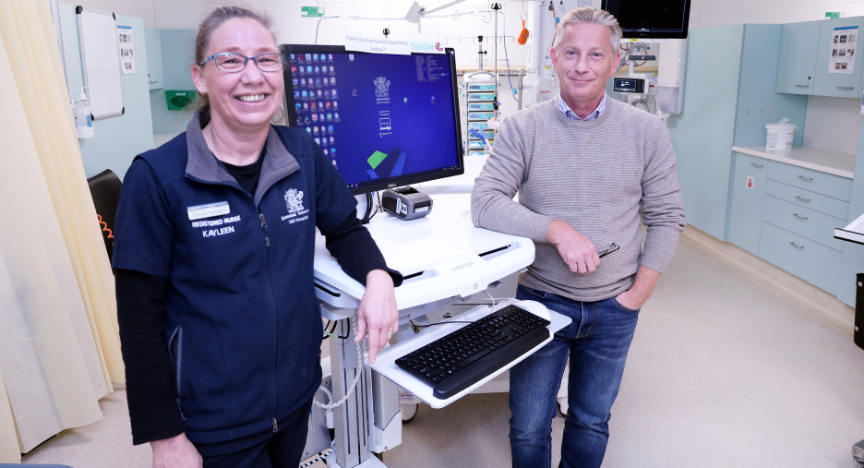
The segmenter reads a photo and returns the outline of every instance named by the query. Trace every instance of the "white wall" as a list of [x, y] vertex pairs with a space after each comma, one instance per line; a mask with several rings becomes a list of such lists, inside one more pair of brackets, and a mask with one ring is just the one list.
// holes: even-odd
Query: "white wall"
[[694, 29], [745, 23], [766, 23], [773, 24], [799, 22], [823, 19], [826, 12], [849, 12], [849, 16], [860, 16], [862, 11], [863, 0], [700, 0], [693, 0], [689, 28]]
[[[810, 96], [808, 100], [806, 119], [804, 126], [803, 145], [832, 150], [856, 155], [859, 139], [859, 131], [861, 123], [861, 101], [857, 99]], [[801, 127], [801, 122], [791, 122], [797, 125]]]
[[144, 27], [156, 28], [156, 17], [154, 0], [62, 0], [63, 2], [112, 12], [119, 15], [129, 16], [142, 19], [144, 23]]
[[[274, 18], [278, 42], [311, 44], [315, 42], [317, 19], [301, 18], [301, 6], [319, 5], [325, 8], [325, 16], [340, 16], [334, 19], [324, 19], [318, 34], [318, 44], [342, 45], [344, 33], [381, 37], [384, 27], [389, 28], [393, 38], [439, 40], [446, 46], [456, 48], [457, 66], [471, 66], [477, 64], [478, 50], [476, 35], [493, 36], [495, 31], [493, 14], [480, 12], [487, 11], [487, 2], [474, 2], [470, 0], [451, 8], [444, 9], [423, 21], [422, 34], [417, 32], [417, 25], [398, 19], [404, 17], [412, 2], [405, 0], [394, 2], [372, 2], [359, 0], [354, 2], [317, 2], [308, 0], [264, 0], [259, 3], [267, 8]], [[173, 0], [150, 0], [155, 2], [156, 24], [159, 29], [196, 29], [204, 14], [216, 5], [210, 0], [191, 0], [180, 2]], [[526, 24], [531, 27], [533, 14], [530, 2], [503, 1], [504, 15], [499, 18], [499, 36], [502, 30], [514, 38], [506, 39], [511, 66], [525, 66], [527, 47], [514, 42], [521, 29], [520, 17], [523, 11], [529, 16]], [[483, 47], [489, 50], [483, 67], [493, 68], [493, 45], [491, 41]], [[503, 40], [499, 41], [499, 66], [506, 66]], [[440, 0], [423, 2], [431, 8], [447, 2]], [[376, 19], [372, 20], [347, 18], [353, 16], [376, 18], [391, 18], [395, 20]], [[454, 11], [464, 14], [457, 19], [452, 18]]]

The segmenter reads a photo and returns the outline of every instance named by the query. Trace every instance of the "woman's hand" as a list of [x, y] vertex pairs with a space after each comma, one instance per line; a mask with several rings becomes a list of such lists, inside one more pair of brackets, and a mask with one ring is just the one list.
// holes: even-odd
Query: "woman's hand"
[[187, 438], [184, 432], [171, 438], [154, 441], [150, 442], [153, 456], [153, 468], [203, 468], [203, 462], [202, 458], [193, 444]]
[[356, 342], [362, 341], [368, 331], [369, 338], [369, 362], [375, 363], [378, 352], [382, 350], [392, 336], [398, 329], [398, 311], [396, 305], [394, 285], [392, 279], [388, 273], [382, 270], [374, 270], [368, 273], [366, 280], [366, 290], [361, 301], [360, 307], [358, 312]]

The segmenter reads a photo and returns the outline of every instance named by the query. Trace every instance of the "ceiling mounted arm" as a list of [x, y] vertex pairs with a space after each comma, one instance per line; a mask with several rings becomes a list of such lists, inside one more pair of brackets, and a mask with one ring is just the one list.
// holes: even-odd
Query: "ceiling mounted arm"
[[443, 5], [427, 10], [426, 7], [420, 4], [416, 1], [414, 1], [405, 17], [407, 21], [418, 24], [418, 32], [421, 32], [421, 19], [425, 16], [465, 1], [466, 0], [455, 0]]

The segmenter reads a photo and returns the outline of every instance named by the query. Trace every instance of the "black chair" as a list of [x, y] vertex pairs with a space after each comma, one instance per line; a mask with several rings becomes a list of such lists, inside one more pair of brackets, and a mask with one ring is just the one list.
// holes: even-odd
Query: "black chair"
[[89, 179], [88, 183], [95, 206], [105, 245], [110, 261], [113, 259], [113, 245], [114, 239], [113, 232], [116, 216], [116, 212], [122, 185], [122, 183], [115, 173], [110, 170], [106, 170], [101, 173]]

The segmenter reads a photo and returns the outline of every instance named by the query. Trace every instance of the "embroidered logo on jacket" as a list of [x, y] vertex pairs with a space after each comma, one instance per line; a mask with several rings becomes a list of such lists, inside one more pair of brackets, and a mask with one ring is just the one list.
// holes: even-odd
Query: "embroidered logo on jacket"
[[281, 217], [281, 220], [291, 219], [290, 224], [308, 219], [308, 215], [300, 218], [295, 218], [298, 216], [307, 215], [309, 210], [304, 207], [303, 201], [304, 193], [293, 188], [286, 191], [284, 197], [288, 211], [288, 215]]

